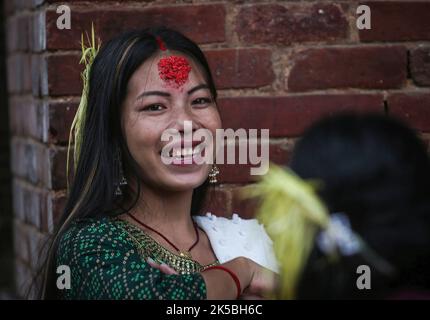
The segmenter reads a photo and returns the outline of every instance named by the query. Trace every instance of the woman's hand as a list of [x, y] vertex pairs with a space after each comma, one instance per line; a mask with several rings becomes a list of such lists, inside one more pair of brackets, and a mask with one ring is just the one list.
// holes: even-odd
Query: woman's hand
[[148, 257], [146, 261], [150, 266], [159, 270], [165, 274], [171, 275], [172, 274], [177, 274], [179, 273], [166, 264], [163, 263], [159, 264], [149, 257]]
[[[223, 265], [234, 271], [239, 276], [241, 284], [244, 288], [244, 289], [240, 298], [244, 300], [254, 300], [265, 299], [269, 293], [274, 292], [276, 285], [276, 280], [278, 276], [273, 272], [263, 267], [251, 260], [243, 257], [240, 257], [228, 262]], [[166, 264], [162, 263], [160, 264], [156, 262], [151, 258], [147, 258], [148, 264], [152, 267], [159, 270], [165, 274], [171, 275], [172, 274], [179, 274], [175, 270]]]
[[268, 295], [275, 292], [278, 275], [270, 270], [263, 267], [253, 261], [249, 259], [246, 259], [249, 266], [249, 270], [251, 270], [252, 274], [250, 282], [248, 286], [244, 288], [243, 293], [242, 291], [241, 299], [247, 300], [251, 300], [266, 299]]

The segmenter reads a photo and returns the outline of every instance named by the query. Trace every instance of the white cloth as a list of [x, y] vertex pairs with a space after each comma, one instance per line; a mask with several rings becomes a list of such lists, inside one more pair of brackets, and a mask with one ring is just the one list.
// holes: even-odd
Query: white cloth
[[273, 243], [267, 234], [263, 226], [258, 223], [257, 219], [242, 219], [237, 214], [233, 214], [232, 220], [222, 217], [218, 217], [208, 212], [205, 216], [193, 216], [195, 221], [207, 234], [215, 254], [220, 263], [224, 263], [238, 257], [245, 257], [250, 259], [262, 266], [274, 272], [279, 273], [279, 269], [273, 249]]

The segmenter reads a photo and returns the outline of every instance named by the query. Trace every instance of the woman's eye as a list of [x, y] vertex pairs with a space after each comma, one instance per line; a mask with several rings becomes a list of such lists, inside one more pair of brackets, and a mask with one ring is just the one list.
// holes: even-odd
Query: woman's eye
[[165, 107], [163, 105], [159, 104], [152, 104], [147, 106], [142, 109], [144, 111], [160, 111], [164, 110]]
[[195, 99], [192, 103], [194, 105], [201, 105], [199, 106], [204, 105], [210, 104], [212, 103], [212, 99], [208, 98], [199, 98]]

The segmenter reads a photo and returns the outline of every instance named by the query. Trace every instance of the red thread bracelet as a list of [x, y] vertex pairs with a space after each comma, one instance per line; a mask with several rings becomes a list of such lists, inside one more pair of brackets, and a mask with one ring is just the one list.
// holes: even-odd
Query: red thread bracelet
[[222, 270], [226, 272], [231, 276], [235, 283], [237, 288], [237, 298], [238, 300], [241, 294], [241, 287], [240, 282], [238, 277], [234, 272], [229, 269], [225, 267], [221, 266], [217, 265], [219, 266], [212, 266], [207, 268], [203, 270], [203, 272], [208, 270], [215, 269]]

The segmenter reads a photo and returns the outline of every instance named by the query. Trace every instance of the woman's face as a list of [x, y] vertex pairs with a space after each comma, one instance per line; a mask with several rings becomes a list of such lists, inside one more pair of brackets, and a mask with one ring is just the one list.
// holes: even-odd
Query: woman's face
[[[183, 145], [184, 121], [192, 121], [192, 131], [199, 129], [208, 129], [215, 138], [215, 130], [221, 127], [221, 120], [215, 103], [200, 68], [189, 58], [175, 52], [175, 56], [186, 57], [191, 67], [187, 81], [179, 87], [170, 85], [160, 78], [158, 67], [158, 62], [163, 56], [158, 55], [149, 59], [136, 70], [128, 84], [126, 98], [122, 107], [122, 128], [130, 153], [139, 166], [143, 185], [161, 190], [172, 191], [182, 191], [194, 189], [203, 183], [208, 175], [211, 165], [206, 163], [200, 164], [193, 163], [184, 165], [184, 161], [175, 161], [171, 164], [166, 164], [162, 161], [161, 152], [163, 148], [170, 141], [162, 141], [163, 132], [172, 132], [177, 130], [181, 135], [181, 141]], [[196, 147], [197, 142], [193, 140], [193, 148]], [[180, 149], [187, 154], [191, 151]]]

